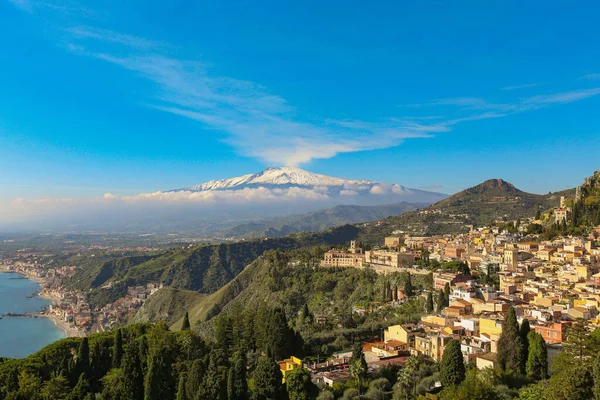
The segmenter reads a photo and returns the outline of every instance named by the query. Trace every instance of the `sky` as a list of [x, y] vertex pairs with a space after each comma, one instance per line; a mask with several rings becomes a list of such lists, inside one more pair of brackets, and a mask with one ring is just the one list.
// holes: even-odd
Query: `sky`
[[600, 4], [593, 2], [543, 1], [386, 2], [344, 1], [108, 1], [0, 0], [0, 201], [58, 199], [98, 199], [106, 195], [127, 196], [189, 186], [193, 184], [257, 172], [271, 165], [297, 166], [320, 174], [385, 182], [450, 194], [492, 178], [504, 178], [523, 190], [540, 193], [574, 187], [600, 167], [600, 30], [597, 25]]

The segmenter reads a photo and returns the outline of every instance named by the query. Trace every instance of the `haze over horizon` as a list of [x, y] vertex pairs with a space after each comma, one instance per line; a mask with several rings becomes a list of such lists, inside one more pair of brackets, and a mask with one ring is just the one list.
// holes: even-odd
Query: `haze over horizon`
[[[0, 0], [0, 34], [4, 56], [0, 76], [0, 223], [26, 203], [29, 218], [40, 218], [50, 204], [95, 206], [108, 200], [129, 198], [258, 172], [270, 165], [293, 166], [324, 175], [402, 185], [414, 189], [451, 194], [491, 178], [501, 178], [526, 191], [539, 194], [574, 187], [600, 166], [597, 151], [600, 141], [600, 56], [594, 45], [600, 37], [594, 17], [600, 6], [590, 1], [587, 7], [569, 7], [567, 3], [485, 4], [470, 1], [459, 6], [426, 1], [415, 4], [365, 4], [361, 2], [306, 2], [296, 5], [274, 2], [219, 4], [156, 1], [123, 4], [111, 1]], [[153, 201], [164, 201], [166, 196], [154, 196]]]

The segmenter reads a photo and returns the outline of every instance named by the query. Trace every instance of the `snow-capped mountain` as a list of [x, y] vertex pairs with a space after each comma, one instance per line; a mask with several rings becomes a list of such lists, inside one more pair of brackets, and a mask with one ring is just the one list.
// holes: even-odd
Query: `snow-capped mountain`
[[258, 173], [245, 175], [228, 179], [214, 180], [202, 184], [198, 184], [181, 190], [196, 192], [210, 190], [235, 190], [242, 189], [246, 187], [296, 187], [339, 187], [339, 188], [364, 185], [374, 185], [375, 182], [364, 180], [352, 180], [327, 176], [310, 172], [296, 167], [270, 167]]
[[[435, 202], [448, 196], [443, 194], [408, 188], [397, 184], [384, 183], [367, 180], [354, 180], [328, 176], [314, 173], [295, 167], [270, 167], [258, 173], [245, 175], [228, 179], [215, 180], [172, 191], [173, 192], [236, 191], [246, 189], [264, 188], [269, 189], [286, 189], [295, 188], [308, 189], [331, 196], [341, 196], [345, 198], [354, 197], [363, 197], [372, 195], [381, 199], [377, 203], [383, 204], [390, 201]], [[357, 203], [371, 204], [373, 201], [361, 201]]]

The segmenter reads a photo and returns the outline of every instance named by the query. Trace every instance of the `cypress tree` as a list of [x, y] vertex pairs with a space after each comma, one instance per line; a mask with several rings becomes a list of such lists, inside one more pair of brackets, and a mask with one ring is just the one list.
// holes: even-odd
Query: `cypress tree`
[[446, 307], [447, 306], [449, 305], [450, 295], [450, 287], [449, 283], [446, 283], [444, 287], [445, 303]]
[[205, 399], [222, 400], [226, 400], [227, 396], [227, 375], [228, 371], [227, 364], [227, 358], [222, 349], [215, 348], [211, 351], [209, 364], [202, 384], [196, 398]]
[[282, 383], [282, 376], [280, 368], [278, 364], [270, 358], [264, 356], [258, 359], [257, 365], [253, 374], [254, 386], [253, 395], [255, 400], [272, 400], [283, 399], [285, 395]]
[[91, 374], [89, 377], [90, 382], [93, 389], [99, 389], [97, 387], [100, 380], [107, 374], [111, 367], [112, 362], [109, 348], [99, 341], [96, 341], [92, 349], [91, 356]]
[[460, 343], [456, 340], [450, 340], [445, 348], [440, 366], [440, 377], [444, 387], [455, 386], [459, 385], [465, 378], [466, 372], [463, 357], [461, 350]]
[[178, 389], [176, 397], [176, 400], [187, 400], [186, 387], [185, 383], [186, 381], [186, 373], [181, 373], [178, 385]]
[[548, 365], [546, 344], [542, 336], [534, 331], [532, 331], [528, 334], [529, 350], [526, 366], [526, 374], [531, 379], [538, 380], [545, 379], [547, 376]]
[[142, 372], [142, 373], [145, 376], [147, 372], [148, 363], [147, 365], [148, 357], [148, 344], [147, 339], [145, 335], [144, 335], [139, 338], [138, 347], [138, 356], [140, 361], [140, 365]]
[[172, 380], [171, 365], [171, 360], [166, 347], [161, 347], [156, 349], [151, 353], [148, 365], [148, 370], [144, 382], [144, 400], [168, 400], [173, 398], [173, 394], [175, 391], [174, 384]]
[[295, 334], [288, 325], [286, 317], [283, 310], [280, 308], [275, 308], [271, 313], [270, 317], [267, 323], [265, 346], [264, 350], [266, 354], [277, 360], [281, 360], [290, 355], [295, 339]]
[[92, 389], [89, 381], [85, 373], [82, 373], [79, 378], [77, 383], [73, 389], [68, 397], [68, 400], [84, 400], [86, 396], [90, 393]]
[[205, 373], [205, 367], [201, 359], [195, 359], [192, 363], [187, 375], [186, 388], [187, 400], [194, 400], [199, 390], [203, 380]]
[[444, 291], [440, 289], [437, 296], [436, 303], [436, 312], [439, 313], [446, 307], [446, 300], [445, 296]]
[[135, 346], [134, 343], [130, 343], [123, 357], [119, 373], [117, 386], [119, 386], [117, 393], [120, 393], [121, 398], [131, 400], [142, 400], [144, 397], [144, 377], [141, 364], [140, 362], [138, 346]]
[[113, 368], [120, 368], [123, 353], [122, 334], [122, 333], [121, 329], [117, 329], [116, 333], [115, 334], [113, 348]]
[[426, 312], [428, 313], [432, 313], [434, 309], [433, 298], [432, 292], [430, 290], [427, 295], [426, 304]]
[[365, 379], [367, 375], [367, 365], [363, 351], [360, 343], [356, 343], [354, 346], [351, 358], [349, 361], [349, 370], [350, 376], [358, 382], [358, 387], [361, 388], [362, 384]]
[[520, 339], [519, 328], [514, 308], [511, 305], [505, 315], [502, 327], [502, 332], [498, 344], [498, 354], [497, 358], [499, 366], [503, 371], [509, 371], [520, 372], [522, 363], [521, 354], [523, 346]]
[[88, 338], [84, 337], [80, 344], [78, 349], [75, 370], [76, 376], [75, 374], [75, 379], [79, 379], [82, 374], [86, 374], [86, 376], [90, 376], [90, 354]]
[[190, 326], [189, 315], [187, 311], [186, 312], [183, 321], [181, 330], [190, 330]]
[[520, 358], [521, 362], [520, 367], [520, 373], [525, 376], [526, 373], [526, 364], [528, 359], [529, 349], [529, 344], [528, 335], [531, 330], [530, 325], [528, 319], [524, 319], [520, 326], [519, 335], [522, 347], [521, 348]]
[[236, 352], [232, 365], [228, 372], [227, 389], [228, 400], [243, 400], [248, 398], [248, 390], [246, 374], [246, 369], [247, 371], [245, 356], [240, 352]]
[[408, 297], [412, 297], [414, 294], [414, 288], [412, 284], [412, 280], [410, 272], [409, 274], [408, 272], [405, 280], [404, 283], [404, 295]]
[[600, 356], [597, 356], [594, 360], [592, 372], [594, 384], [593, 391], [595, 400], [600, 400]]

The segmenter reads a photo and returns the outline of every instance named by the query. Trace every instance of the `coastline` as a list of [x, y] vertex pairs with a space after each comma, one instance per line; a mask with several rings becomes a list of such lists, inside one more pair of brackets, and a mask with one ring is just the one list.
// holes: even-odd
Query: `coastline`
[[[60, 329], [64, 332], [65, 338], [76, 337], [84, 337], [85, 335], [81, 330], [72, 324], [47, 311], [40, 311], [32, 315], [39, 317], [48, 318]], [[57, 299], [47, 294], [43, 286], [45, 282], [43, 279], [37, 277], [29, 276], [21, 272], [13, 271], [4, 269], [0, 269], [0, 273], [13, 273], [19, 275], [40, 285], [40, 291], [35, 295], [38, 297], [50, 301], [53, 306], [57, 303]]]
[[79, 329], [75, 327], [71, 324], [61, 319], [57, 316], [53, 314], [38, 313], [37, 316], [49, 319], [60, 329], [65, 333], [65, 338], [76, 337], [84, 337], [85, 335]]

